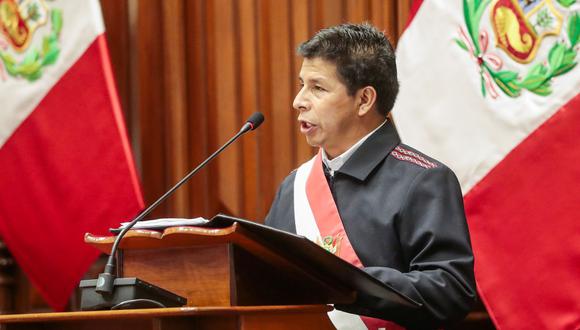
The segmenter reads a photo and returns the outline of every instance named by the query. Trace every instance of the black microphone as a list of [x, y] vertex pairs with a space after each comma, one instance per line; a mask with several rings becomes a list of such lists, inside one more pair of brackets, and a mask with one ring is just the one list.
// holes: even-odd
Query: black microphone
[[194, 169], [146, 209], [137, 216], [127, 225], [123, 229], [116, 238], [112, 248], [103, 273], [99, 274], [96, 285], [95, 291], [103, 295], [110, 295], [113, 293], [115, 276], [114, 274], [115, 266], [115, 255], [119, 244], [127, 231], [129, 231], [137, 222], [141, 220], [166, 199], [177, 189], [226, 148], [243, 134], [260, 126], [264, 120], [263, 114], [259, 112], [255, 112], [250, 116], [237, 134], [228, 141], [220, 148]]
[[246, 132], [249, 130], [254, 130], [260, 126], [264, 120], [264, 115], [260, 112], [255, 112], [248, 118], [246, 122], [242, 127], [240, 131], [242, 131]]

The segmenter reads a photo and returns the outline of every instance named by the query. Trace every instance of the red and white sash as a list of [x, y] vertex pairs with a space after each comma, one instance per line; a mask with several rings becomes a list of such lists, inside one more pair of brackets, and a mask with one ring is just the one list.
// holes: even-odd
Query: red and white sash
[[[328, 250], [332, 248], [334, 254], [346, 261], [360, 268], [364, 266], [356, 254], [347, 236], [339, 213], [323, 171], [321, 150], [314, 158], [300, 166], [297, 170], [294, 183], [294, 207], [295, 221], [297, 234], [304, 236], [311, 240], [320, 244]], [[336, 328], [341, 330], [345, 329], [363, 329], [376, 330], [380, 329], [397, 330], [403, 328], [391, 322], [334, 310], [328, 313], [329, 317]]]

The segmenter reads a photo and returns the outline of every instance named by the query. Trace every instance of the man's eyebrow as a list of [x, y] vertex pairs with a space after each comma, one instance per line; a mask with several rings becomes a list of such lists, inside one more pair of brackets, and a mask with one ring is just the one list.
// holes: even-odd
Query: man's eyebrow
[[[315, 78], [310, 78], [306, 79], [308, 82], [313, 83], [320, 83], [325, 81], [327, 79], [325, 79], [321, 77], [313, 77]], [[304, 79], [301, 77], [299, 77], [299, 81], [302, 82], [304, 82]]]

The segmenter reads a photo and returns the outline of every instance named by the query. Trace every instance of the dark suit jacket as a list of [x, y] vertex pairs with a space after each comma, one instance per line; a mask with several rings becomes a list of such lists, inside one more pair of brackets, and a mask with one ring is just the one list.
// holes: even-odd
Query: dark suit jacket
[[[355, 304], [335, 307], [348, 312], [391, 320], [408, 328], [426, 329], [438, 327], [462, 319], [470, 309], [476, 296], [473, 268], [473, 258], [463, 206], [463, 200], [459, 184], [453, 172], [444, 165], [415, 150], [400, 144], [400, 139], [393, 125], [389, 122], [368, 138], [343, 166], [335, 173], [331, 188], [347, 234], [367, 273], [423, 304], [421, 309], [413, 311], [394, 305], [371, 296], [360, 296]], [[280, 187], [265, 222], [269, 226], [295, 233], [293, 198], [294, 171], [284, 181]], [[435, 165], [432, 169], [421, 166], [416, 163], [394, 156], [392, 152], [398, 145], [419, 155]]]

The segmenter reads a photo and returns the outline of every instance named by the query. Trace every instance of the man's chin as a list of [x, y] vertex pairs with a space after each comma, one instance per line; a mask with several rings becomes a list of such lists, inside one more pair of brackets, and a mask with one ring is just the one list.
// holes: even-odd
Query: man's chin
[[312, 147], [320, 147], [320, 142], [313, 138], [306, 136], [306, 142]]

